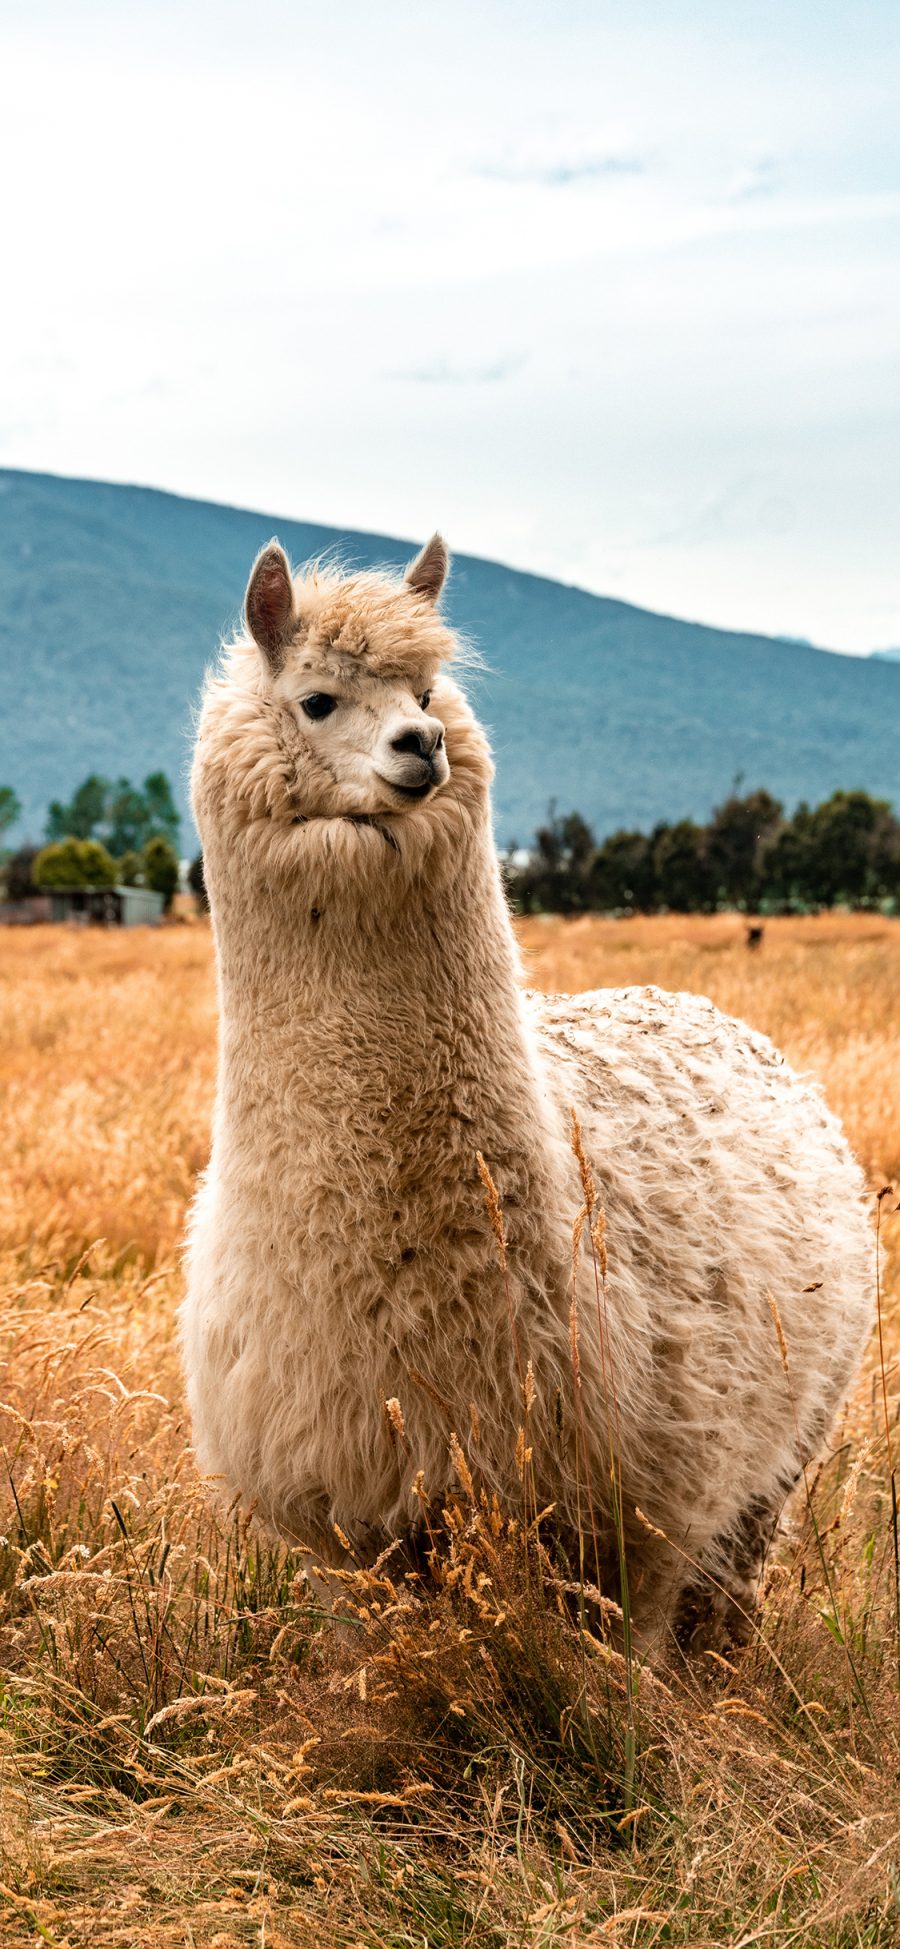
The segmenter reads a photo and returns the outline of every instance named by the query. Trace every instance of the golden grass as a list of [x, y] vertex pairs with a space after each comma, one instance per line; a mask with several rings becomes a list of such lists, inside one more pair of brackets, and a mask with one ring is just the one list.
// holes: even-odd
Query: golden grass
[[[812, 1484], [812, 1508], [771, 1569], [760, 1632], [739, 1660], [632, 1681], [617, 1649], [571, 1615], [534, 1533], [523, 1539], [519, 1515], [480, 1507], [459, 1454], [460, 1488], [426, 1588], [361, 1574], [344, 1585], [340, 1631], [310, 1601], [296, 1559], [211, 1509], [192, 1464], [173, 1337], [184, 1207], [206, 1154], [213, 1084], [215, 999], [208, 930], [201, 925], [130, 934], [36, 930], [0, 934], [0, 1077], [2, 1081], [0, 1477], [0, 1941], [125, 1949], [135, 1945], [427, 1945], [784, 1945], [839, 1949], [900, 1942], [900, 1656], [885, 1414], [896, 1446], [900, 1328], [896, 1196], [882, 1200], [885, 1384], [874, 1348], [838, 1454]], [[697, 989], [771, 1033], [795, 1063], [820, 1075], [878, 1189], [900, 1173], [900, 926], [872, 916], [768, 923], [762, 952], [750, 955], [734, 918], [522, 923], [530, 979], [543, 988], [642, 982]]]

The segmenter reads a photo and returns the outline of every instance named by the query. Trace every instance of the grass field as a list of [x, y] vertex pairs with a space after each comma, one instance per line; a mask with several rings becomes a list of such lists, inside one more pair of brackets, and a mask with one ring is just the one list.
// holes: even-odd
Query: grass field
[[373, 1949], [585, 1945], [803, 1945], [811, 1949], [900, 1944], [900, 1590], [890, 1475], [898, 1442], [900, 1327], [900, 925], [870, 915], [769, 922], [761, 951], [748, 953], [737, 918], [522, 923], [528, 979], [546, 989], [646, 982], [697, 990], [771, 1034], [795, 1064], [818, 1075], [865, 1165], [879, 1212], [884, 1361], [875, 1342], [831, 1459], [816, 1472], [768, 1575], [759, 1632], [739, 1659], [638, 1675], [562, 1607], [514, 1513], [481, 1511], [462, 1488], [430, 1587], [400, 1600], [386, 1578], [352, 1577], [340, 1631], [315, 1608], [294, 1560], [232, 1516], [216, 1517], [193, 1468], [173, 1334], [184, 1210], [205, 1160], [214, 1077], [215, 998], [209, 930], [202, 924], [135, 933], [5, 930], [0, 936], [0, 1258], [3, 1277], [0, 1396], [0, 1941], [106, 1949], [357, 1944]]

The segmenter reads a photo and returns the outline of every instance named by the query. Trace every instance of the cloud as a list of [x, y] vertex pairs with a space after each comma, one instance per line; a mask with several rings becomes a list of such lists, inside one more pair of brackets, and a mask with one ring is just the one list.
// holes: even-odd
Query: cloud
[[608, 154], [546, 160], [489, 160], [476, 165], [474, 173], [484, 179], [514, 185], [560, 189], [587, 182], [641, 174], [645, 167], [644, 161], [635, 156]]
[[491, 362], [466, 364], [441, 358], [420, 366], [391, 371], [387, 376], [393, 380], [438, 385], [484, 385], [501, 383], [521, 369], [526, 362], [526, 354], [520, 353], [503, 356]]
[[739, 202], [773, 196], [781, 186], [782, 172], [776, 159], [770, 155], [762, 155], [750, 161], [739, 170], [726, 189], [726, 201]]

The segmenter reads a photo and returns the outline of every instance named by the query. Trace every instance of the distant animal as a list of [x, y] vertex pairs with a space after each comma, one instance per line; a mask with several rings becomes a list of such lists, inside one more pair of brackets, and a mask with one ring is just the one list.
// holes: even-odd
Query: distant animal
[[[257, 558], [246, 595], [246, 627], [206, 686], [191, 782], [216, 940], [222, 1029], [211, 1162], [192, 1211], [181, 1335], [198, 1461], [278, 1532], [333, 1562], [416, 1534], [416, 1470], [437, 1506], [454, 1485], [450, 1435], [457, 1434], [482, 1485], [518, 1508], [517, 1433], [526, 1411], [537, 1493], [564, 1540], [592, 1508], [611, 1593], [616, 1592], [616, 1520], [623, 1536], [637, 1641], [649, 1652], [708, 1597], [706, 1632], [719, 1634], [750, 1611], [763, 1558], [784, 1499], [828, 1435], [871, 1329], [872, 1254], [860, 1172], [817, 1088], [794, 1074], [767, 1040], [698, 997], [641, 987], [548, 998], [526, 995], [491, 831], [489, 745], [452, 673], [459, 645], [438, 611], [448, 554], [436, 535], [401, 578], [315, 567], [296, 578], [275, 541]], [[586, 1190], [571, 1146], [575, 1108], [597, 1200], [573, 1260], [573, 1227]], [[479, 1152], [500, 1195], [505, 1248], [501, 1254], [486, 1205]], [[398, 1401], [407, 1437], [399, 1443], [384, 1413]]]
[[764, 925], [759, 923], [749, 923], [746, 927], [746, 945], [749, 951], [757, 950], [762, 946], [764, 937]]

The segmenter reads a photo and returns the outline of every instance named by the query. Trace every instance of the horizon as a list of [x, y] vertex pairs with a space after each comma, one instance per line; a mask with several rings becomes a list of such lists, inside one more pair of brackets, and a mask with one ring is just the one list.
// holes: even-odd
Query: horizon
[[452, 24], [397, 0], [375, 17], [357, 0], [330, 17], [276, 0], [248, 7], [141, 0], [126, 15], [109, 0], [40, 0], [6, 28], [0, 91], [0, 150], [10, 182], [7, 248], [20, 299], [3, 316], [6, 410], [0, 417], [0, 465], [169, 491], [362, 532], [420, 536], [439, 526], [455, 548], [665, 615], [860, 654], [900, 645], [896, 534], [900, 518], [900, 122], [900, 17], [886, 0], [869, 0], [849, 18], [835, 0], [773, 17], [740, 0], [726, 18], [707, 0], [675, 16], [658, 0], [638, 0], [628, 14], [571, 0], [559, 16], [463, 0]]

